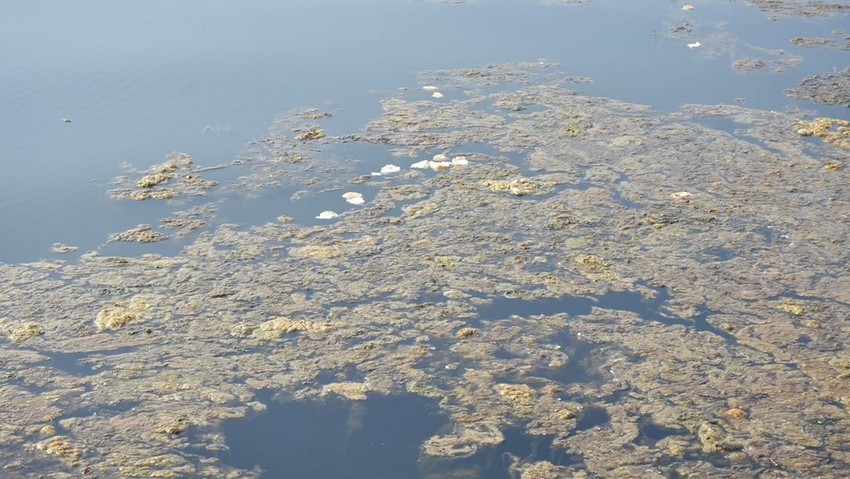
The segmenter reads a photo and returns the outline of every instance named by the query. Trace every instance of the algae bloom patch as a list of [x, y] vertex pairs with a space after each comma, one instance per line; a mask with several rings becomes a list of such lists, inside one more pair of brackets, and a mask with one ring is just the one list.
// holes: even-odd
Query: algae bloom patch
[[104, 308], [97, 313], [95, 324], [99, 331], [110, 330], [115, 330], [120, 328], [128, 323], [137, 319], [137, 313], [127, 308], [119, 306], [110, 306]]

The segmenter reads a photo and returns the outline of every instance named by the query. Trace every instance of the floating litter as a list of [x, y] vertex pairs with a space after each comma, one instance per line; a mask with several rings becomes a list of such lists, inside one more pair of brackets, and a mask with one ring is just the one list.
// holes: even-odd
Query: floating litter
[[339, 215], [336, 213], [332, 211], [323, 211], [315, 218], [318, 219], [322, 219], [324, 220], [337, 218]]
[[698, 41], [696, 42], [687, 44], [687, 47], [691, 49], [700, 47], [702, 44]]
[[437, 171], [438, 171], [449, 168], [451, 165], [451, 163], [447, 161], [430, 161], [429, 166], [432, 170]]
[[454, 166], [465, 166], [469, 163], [465, 156], [457, 156], [451, 160], [451, 164]]
[[427, 160], [422, 160], [411, 165], [411, 168], [418, 169], [425, 169], [429, 168], [429, 161]]
[[361, 193], [353, 192], [345, 192], [342, 196], [348, 203], [356, 205], [361, 205], [365, 203]]
[[691, 193], [684, 191], [679, 191], [681, 192], [671, 193], [670, 197], [677, 200], [686, 200], [693, 196]]
[[422, 86], [423, 90], [430, 91], [436, 91], [440, 89], [436, 86], [428, 85], [426, 86]]
[[400, 167], [399, 167], [395, 165], [390, 164], [383, 166], [380, 171], [381, 174], [387, 174], [396, 173], [400, 171]]
[[433, 98], [443, 98], [444, 96], [443, 94], [437, 91], [435, 91], [432, 95]]
[[690, 11], [694, 9], [695, 8], [694, 6], [689, 4], [684, 4], [681, 9], [684, 11]]
[[433, 161], [437, 162], [448, 161], [448, 156], [444, 154], [438, 154], [433, 156]]

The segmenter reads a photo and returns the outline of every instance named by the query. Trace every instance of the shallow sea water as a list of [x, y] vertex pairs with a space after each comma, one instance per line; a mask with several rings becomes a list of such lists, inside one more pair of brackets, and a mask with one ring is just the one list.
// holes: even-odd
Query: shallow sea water
[[[792, 37], [844, 36], [848, 16], [772, 16], [745, 1], [694, 2], [695, 10], [683, 11], [680, 2], [591, 1], [574, 5], [514, 0], [435, 2], [405, 0], [345, 1], [89, 1], [71, 4], [36, 1], [0, 6], [0, 167], [0, 262], [9, 267], [45, 260], [69, 269], [49, 278], [57, 295], [70, 295], [61, 284], [99, 293], [112, 304], [126, 304], [130, 293], [146, 294], [145, 278], [129, 285], [79, 281], [72, 267], [92, 253], [146, 262], [152, 256], [208, 255], [192, 242], [226, 230], [246, 234], [273, 222], [308, 227], [327, 225], [315, 216], [323, 210], [358, 212], [341, 202], [339, 184], [349, 183], [369, 201], [397, 187], [401, 199], [381, 214], [391, 232], [422, 202], [391, 175], [352, 181], [399, 159], [398, 146], [347, 140], [305, 145], [304, 151], [338, 167], [307, 168], [295, 182], [255, 166], [265, 141], [281, 133], [276, 120], [307, 107], [333, 114], [320, 125], [330, 137], [355, 135], [381, 115], [381, 100], [401, 94], [414, 101], [431, 101], [419, 73], [515, 62], [551, 62], [568, 74], [593, 80], [570, 86], [580, 94], [651, 106], [647, 119], [675, 115], [684, 104], [739, 105], [752, 109], [848, 119], [847, 109], [794, 99], [784, 94], [808, 76], [846, 68], [847, 50], [795, 46]], [[207, 464], [217, 466], [215, 477], [443, 477], [496, 478], [617, 477], [583, 469], [590, 459], [577, 452], [601, 430], [623, 427], [622, 416], [635, 418], [622, 436], [628, 450], [675, 449], [681, 440], [714, 445], [710, 425], [693, 430], [654, 422], [653, 412], [627, 410], [618, 400], [635, 392], [619, 383], [617, 361], [640, 364], [646, 357], [616, 352], [593, 334], [592, 321], [626, 321], [612, 333], [706, 335], [720, 348], [751, 347], [750, 336], [739, 337], [725, 305], [680, 298], [685, 286], [637, 281], [555, 297], [538, 297], [497, 284], [485, 293], [453, 297], [449, 286], [415, 297], [424, 310], [442, 311], [433, 326], [410, 329], [395, 324], [393, 307], [368, 313], [388, 316], [386, 330], [365, 323], [333, 346], [351, 342], [346, 348], [423, 348], [411, 378], [382, 369], [387, 358], [363, 357], [363, 363], [327, 363], [302, 359], [296, 350], [320, 344], [308, 329], [294, 329], [299, 339], [234, 348], [189, 320], [205, 310], [196, 300], [176, 306], [164, 323], [187, 321], [187, 336], [162, 335], [156, 326], [135, 326], [115, 345], [100, 343], [88, 352], [66, 352], [50, 347], [51, 329], [36, 346], [0, 336], [0, 357], [10, 373], [0, 379], [0, 388], [39, 394], [53, 371], [71, 378], [44, 414], [63, 437], [97, 416], [117, 417], [151, 407], [150, 422], [170, 454], [195, 465], [169, 469], [167, 459], [153, 466], [140, 459], [131, 467], [95, 458], [99, 443], [78, 454], [49, 444], [37, 418], [18, 428], [18, 418], [0, 415], [10, 434], [0, 436], [0, 448], [49, 457], [1, 464], [12, 478], [90, 471], [141, 477], [162, 466], [168, 477], [204, 477]], [[201, 397], [229, 410], [213, 419], [195, 420], [188, 411], [173, 425], [159, 415], [157, 394], [180, 404], [180, 372], [163, 392], [143, 389], [140, 399], [89, 399], [100, 385], [139, 379], [145, 360], [179, 371], [193, 360], [179, 351], [169, 357], [169, 344], [195, 340], [223, 362], [213, 368], [232, 389], [218, 400], [218, 390]], [[272, 297], [286, 307], [339, 294], [340, 282], [300, 284], [284, 294], [258, 276], [256, 293], [228, 291], [227, 264], [284, 264], [297, 248], [258, 248], [225, 240], [212, 247], [225, 267], [191, 281], [219, 288], [204, 296], [209, 303], [232, 301], [232, 314], [257, 323], [253, 311], [266, 312]], [[199, 167], [228, 166], [202, 173], [219, 184], [203, 194], [166, 201], [117, 200], [110, 197], [114, 178], [127, 174], [133, 178], [176, 151], [188, 153]], [[486, 371], [493, 388], [510, 402], [515, 416], [502, 425], [497, 443], [485, 435], [452, 445], [475, 450], [449, 459], [423, 452], [430, 438], [455, 437], [489, 408], [485, 402], [473, 407], [459, 383]], [[651, 477], [687, 477], [675, 465], [684, 462], [728, 471], [728, 477], [752, 477], [767, 461], [755, 445], [743, 461], [721, 443], [716, 454], [694, 448], [657, 458]], [[200, 230], [154, 243], [109, 242], [109, 236], [195, 208], [206, 208]], [[339, 310], [365, 308], [416, 294], [384, 290], [292, 314], [299, 319], [334, 322]], [[570, 406], [569, 433], [552, 433], [546, 419], [526, 410], [522, 391], [504, 386], [513, 383], [531, 384], [537, 397]], [[471, 141], [451, 147], [452, 153], [509, 165], [528, 178], [540, 170], [525, 163], [526, 154]], [[705, 116], [688, 123], [720, 132], [765, 151], [779, 152], [729, 117]], [[327, 385], [369, 382], [368, 375], [396, 380], [407, 392], [356, 398]], [[264, 371], [270, 379], [306, 367], [313, 383], [276, 379], [273, 388], [240, 369], [240, 357], [253, 365], [259, 355], [275, 359]], [[706, 245], [700, 264], [734, 263], [743, 254], [733, 244]], [[796, 245], [772, 225], [745, 230], [765, 249]], [[522, 199], [544, 201], [565, 193], [591, 193], [607, 180], [560, 183], [548, 193]], [[533, 342], [529, 330], [537, 317], [587, 320], [590, 329], [553, 328], [548, 319]], [[612, 209], [640, 216], [645, 207], [618, 187], [611, 190]], [[748, 73], [732, 67], [741, 58], [762, 58], [770, 66]], [[759, 300], [817, 300], [768, 288]], [[456, 329], [482, 341], [480, 355], [458, 344]], [[18, 355], [34, 354], [32, 377], [12, 367]], [[337, 239], [374, 249], [356, 228]], [[410, 274], [440, 282], [412, 256]], [[181, 284], [157, 283], [156, 294], [184, 294]], [[442, 102], [463, 101], [462, 88], [444, 88]], [[216, 303], [210, 314], [230, 330], [231, 320]], [[526, 269], [542, 274], [559, 269], [544, 261]], [[17, 319], [18, 309], [0, 312], [0, 326]], [[54, 242], [80, 248], [67, 254], [50, 251]], [[812, 454], [837, 454], [823, 443], [811, 444]], [[442, 267], [451, 270], [459, 262], [447, 248]], [[319, 228], [279, 239], [322, 237]], [[830, 349], [807, 335], [795, 344]], [[26, 302], [0, 295], [0, 307]], [[847, 304], [837, 301], [813, 309], [832, 307], [845, 313]], [[446, 242], [431, 230], [436, 250]], [[624, 173], [615, 180], [620, 185], [634, 180]], [[427, 169], [421, 178], [437, 180], [438, 174]], [[50, 307], [33, 303], [36, 316]], [[68, 327], [85, 337], [87, 326]], [[68, 319], [77, 315], [68, 300]], [[595, 384], [593, 394], [580, 384]]]

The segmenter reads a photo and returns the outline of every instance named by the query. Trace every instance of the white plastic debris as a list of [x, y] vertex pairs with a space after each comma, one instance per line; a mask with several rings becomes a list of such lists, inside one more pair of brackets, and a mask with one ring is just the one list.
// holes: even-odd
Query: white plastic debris
[[388, 165], [383, 166], [380, 171], [381, 174], [390, 174], [399, 172], [401, 169], [397, 166], [392, 164], [388, 164]]
[[345, 192], [342, 196], [348, 203], [356, 205], [361, 205], [365, 203], [362, 194], [357, 192]]
[[702, 44], [698, 41], [696, 42], [687, 44], [687, 47], [690, 49], [697, 48], [701, 46]]
[[436, 99], [442, 98], [445, 96], [441, 93], [437, 91], [435, 91], [432, 95], [433, 98], [438, 98]]
[[437, 154], [432, 158], [434, 162], [448, 161], [448, 156], [444, 154]]
[[316, 219], [320, 219], [325, 220], [337, 218], [339, 215], [335, 212], [331, 211], [327, 210], [329, 211], [324, 211], [319, 214], [316, 218]]
[[422, 86], [423, 90], [430, 91], [435, 91], [439, 90], [439, 87], [430, 85], [426, 85], [428, 86]]
[[686, 200], [693, 196], [691, 193], [684, 191], [679, 191], [681, 192], [676, 192], [671, 194], [670, 196], [672, 199], [681, 200]]
[[684, 4], [681, 8], [681, 10], [685, 11], [689, 11], [694, 10], [695, 7], [693, 5], [689, 4]]
[[452, 164], [448, 161], [430, 161], [429, 166], [432, 170], [437, 171], [443, 170], [449, 168]]
[[427, 160], [422, 160], [411, 165], [411, 168], [418, 169], [425, 169], [429, 168], [429, 161]]
[[451, 164], [454, 166], [465, 166], [469, 163], [465, 156], [456, 156], [451, 160]]

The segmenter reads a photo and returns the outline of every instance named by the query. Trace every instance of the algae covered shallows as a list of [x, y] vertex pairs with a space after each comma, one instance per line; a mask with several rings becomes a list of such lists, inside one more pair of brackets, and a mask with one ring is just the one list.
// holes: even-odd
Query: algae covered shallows
[[[259, 471], [230, 465], [221, 423], [263, 413], [266, 401], [348, 401], [359, 404], [386, 395], [415, 394], [435, 401], [444, 425], [417, 446], [422, 477], [487, 476], [485, 464], [502, 464], [521, 477], [666, 477], [841, 477], [850, 465], [846, 449], [850, 332], [841, 319], [849, 315], [850, 291], [846, 180], [846, 149], [818, 135], [838, 132], [841, 124], [729, 105], [689, 105], [662, 115], [647, 106], [582, 95], [569, 88], [582, 82], [537, 62], [424, 73], [422, 80], [460, 92], [452, 102], [422, 101], [422, 92], [381, 100], [384, 113], [351, 137], [307, 142], [292, 135], [309, 129], [302, 114], [281, 118], [252, 161], [256, 168], [221, 188], [297, 186], [304, 194], [342, 192], [366, 181], [346, 163], [322, 152], [324, 146], [344, 148], [347, 142], [388, 146], [398, 158], [418, 158], [436, 151], [464, 152], [473, 166], [434, 174], [411, 172], [369, 185], [369, 205], [346, 213], [346, 220], [303, 225], [289, 217], [258, 225], [217, 224], [191, 238], [180, 253], [109, 256], [94, 250], [75, 260], [0, 266], [0, 333], [4, 337], [0, 386], [0, 459], [12, 474], [34, 477], [47, 470], [70, 476], [86, 470], [103, 477], [259, 477]], [[735, 119], [746, 139], [699, 124], [703, 118]], [[123, 182], [130, 192], [153, 169], [134, 173]], [[139, 224], [127, 237], [156, 233], [150, 225]], [[319, 179], [315, 171], [339, 171], [341, 178]], [[177, 215], [159, 226], [191, 220]], [[150, 188], [171, 188], [176, 177]], [[481, 111], [481, 103], [509, 106]]]

